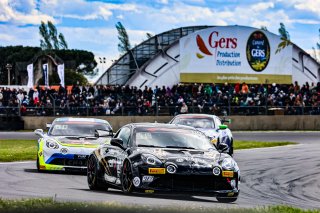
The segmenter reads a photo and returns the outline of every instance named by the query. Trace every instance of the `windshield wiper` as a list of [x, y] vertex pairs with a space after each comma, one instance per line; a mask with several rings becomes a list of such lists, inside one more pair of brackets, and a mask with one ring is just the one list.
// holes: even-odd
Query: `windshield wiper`
[[172, 148], [185, 149], [196, 149], [194, 147], [190, 147], [178, 146], [166, 146], [166, 148]]
[[165, 148], [161, 146], [149, 145], [143, 144], [139, 144], [138, 147], [152, 147], [161, 148]]

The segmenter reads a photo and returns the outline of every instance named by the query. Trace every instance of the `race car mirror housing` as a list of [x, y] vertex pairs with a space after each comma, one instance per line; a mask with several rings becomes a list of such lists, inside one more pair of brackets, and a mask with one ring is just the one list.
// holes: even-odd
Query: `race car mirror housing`
[[219, 125], [219, 129], [223, 129], [221, 130], [226, 129], [229, 127], [226, 125]]
[[123, 144], [123, 142], [121, 138], [112, 138], [110, 142], [111, 145], [116, 146], [124, 150], [125, 150], [125, 148]]
[[35, 132], [34, 133], [39, 136], [42, 137], [44, 137], [43, 129], [37, 129], [33, 131]]
[[217, 148], [220, 153], [224, 152], [225, 151], [229, 148], [227, 144], [223, 143], [219, 143], [218, 147]]
[[113, 131], [111, 130], [104, 130], [96, 129], [95, 132], [95, 137], [109, 137], [111, 136], [112, 138], [113, 134]]

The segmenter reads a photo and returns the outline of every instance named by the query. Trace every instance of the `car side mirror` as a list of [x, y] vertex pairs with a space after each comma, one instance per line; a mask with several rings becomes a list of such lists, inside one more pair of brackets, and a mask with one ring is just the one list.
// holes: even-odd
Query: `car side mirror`
[[223, 124], [221, 124], [220, 126], [219, 124], [219, 129], [223, 130], [228, 128], [228, 126]]
[[219, 143], [218, 147], [217, 148], [220, 153], [221, 153], [227, 150], [229, 147], [227, 144], [223, 143]]
[[113, 131], [111, 130], [104, 130], [96, 129], [95, 132], [95, 137], [113, 137]]
[[34, 132], [37, 136], [42, 137], [44, 137], [44, 134], [43, 129], [38, 129], [34, 130]]
[[125, 148], [123, 142], [121, 138], [112, 138], [110, 142], [111, 145], [116, 146], [124, 150], [125, 150]]

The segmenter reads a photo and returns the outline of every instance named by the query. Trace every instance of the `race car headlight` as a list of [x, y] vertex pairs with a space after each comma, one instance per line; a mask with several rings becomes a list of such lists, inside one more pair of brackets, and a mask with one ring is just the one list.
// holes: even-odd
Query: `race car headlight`
[[147, 154], [142, 154], [141, 157], [144, 162], [151, 165], [158, 165], [162, 164], [161, 160], [154, 156], [155, 155]]
[[212, 143], [216, 143], [217, 142], [217, 138], [214, 136], [213, 135], [210, 139]]
[[238, 171], [239, 169], [239, 168], [236, 162], [231, 158], [226, 158], [222, 161], [221, 165], [223, 169], [228, 170]]
[[55, 141], [51, 139], [48, 139], [46, 142], [46, 146], [51, 149], [58, 149], [59, 147], [58, 143]]

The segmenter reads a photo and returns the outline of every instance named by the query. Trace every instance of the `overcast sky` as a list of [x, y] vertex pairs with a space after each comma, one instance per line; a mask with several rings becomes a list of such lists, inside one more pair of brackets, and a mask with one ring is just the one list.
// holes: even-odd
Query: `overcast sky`
[[146, 38], [146, 33], [157, 34], [172, 29], [184, 26], [203, 25], [240, 25], [256, 27], [266, 26], [269, 31], [278, 34], [279, 23], [283, 21], [293, 42], [308, 52], [319, 42], [320, 14], [320, 0], [192, 0], [77, 0], [0, 0], [0, 46], [16, 45], [33, 46], [40, 46], [38, 29], [40, 22], [50, 20], [55, 24], [59, 32], [63, 32], [70, 49], [81, 49], [91, 51], [96, 55], [106, 57], [108, 63], [119, 56], [117, 47], [118, 41], [115, 25], [119, 20], [126, 28], [132, 45], [138, 44]]

